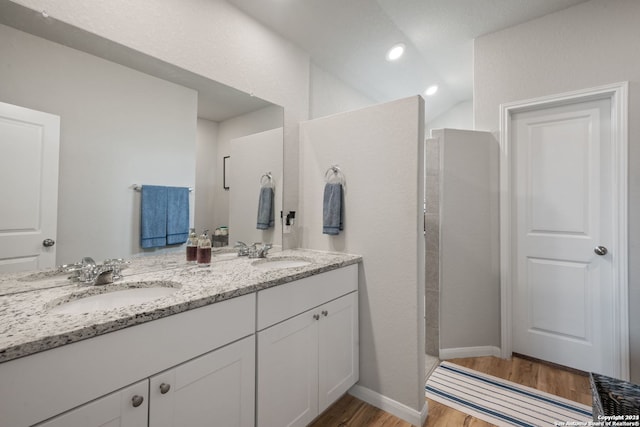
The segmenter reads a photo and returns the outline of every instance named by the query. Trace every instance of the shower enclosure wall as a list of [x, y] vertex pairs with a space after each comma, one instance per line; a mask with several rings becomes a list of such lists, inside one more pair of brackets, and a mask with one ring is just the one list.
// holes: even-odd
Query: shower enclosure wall
[[482, 307], [491, 306], [490, 302], [499, 299], [499, 201], [498, 194], [499, 174], [498, 141], [489, 132], [443, 129], [432, 131], [425, 148], [425, 227], [426, 251], [425, 274], [425, 314], [426, 330], [425, 353], [443, 359], [479, 355], [493, 351], [499, 344], [500, 313], [489, 313]]

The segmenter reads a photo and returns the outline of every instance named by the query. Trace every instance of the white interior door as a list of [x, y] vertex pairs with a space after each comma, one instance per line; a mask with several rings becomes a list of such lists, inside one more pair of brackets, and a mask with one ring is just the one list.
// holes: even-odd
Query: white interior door
[[52, 267], [55, 265], [55, 246], [57, 219], [58, 165], [60, 117], [0, 102], [0, 272], [10, 272]]
[[598, 247], [611, 248], [613, 236], [612, 225], [614, 202], [611, 138], [611, 99], [605, 99], [517, 113], [513, 116], [512, 127], [513, 148], [515, 228], [515, 269], [513, 289], [513, 351], [581, 370], [610, 374], [613, 364], [614, 330], [612, 253]]

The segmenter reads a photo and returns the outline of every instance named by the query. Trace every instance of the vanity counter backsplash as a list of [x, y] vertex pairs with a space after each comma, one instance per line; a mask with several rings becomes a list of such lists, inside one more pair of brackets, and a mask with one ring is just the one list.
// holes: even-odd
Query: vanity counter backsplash
[[[265, 259], [250, 259], [229, 253], [214, 254], [211, 264], [205, 267], [187, 264], [182, 253], [132, 258], [131, 263], [123, 272], [123, 278], [109, 285], [85, 286], [69, 281], [67, 275], [49, 271], [0, 275], [0, 363], [146, 322], [225, 300], [360, 262], [361, 256], [348, 254], [296, 249], [272, 253]], [[137, 288], [150, 288], [166, 290], [147, 302], [131, 304], [109, 309], [83, 308], [73, 313], [61, 312], [62, 305], [96, 295]]]

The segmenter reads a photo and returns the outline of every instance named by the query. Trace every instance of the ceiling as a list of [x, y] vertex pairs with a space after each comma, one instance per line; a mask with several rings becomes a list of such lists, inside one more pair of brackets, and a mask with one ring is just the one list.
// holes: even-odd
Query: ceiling
[[[473, 79], [473, 39], [580, 3], [587, 0], [227, 0], [237, 7], [308, 52], [315, 64], [338, 77], [376, 102], [383, 102], [424, 92], [426, 88], [434, 84], [440, 86], [436, 95], [426, 98], [426, 120], [431, 120], [460, 102], [472, 99]], [[387, 62], [385, 56], [388, 49], [400, 41], [407, 46], [404, 56], [396, 62]]]

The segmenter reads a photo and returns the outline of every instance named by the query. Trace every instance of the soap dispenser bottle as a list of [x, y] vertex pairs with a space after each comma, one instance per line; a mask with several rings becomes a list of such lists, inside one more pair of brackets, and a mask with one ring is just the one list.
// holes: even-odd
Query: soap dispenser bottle
[[197, 259], [198, 239], [197, 235], [194, 228], [190, 228], [189, 238], [188, 239], [186, 249], [186, 261], [189, 263], [196, 263]]
[[208, 235], [208, 230], [205, 230], [198, 240], [197, 257], [197, 264], [205, 266], [211, 263], [211, 248], [212, 244], [210, 239]]

